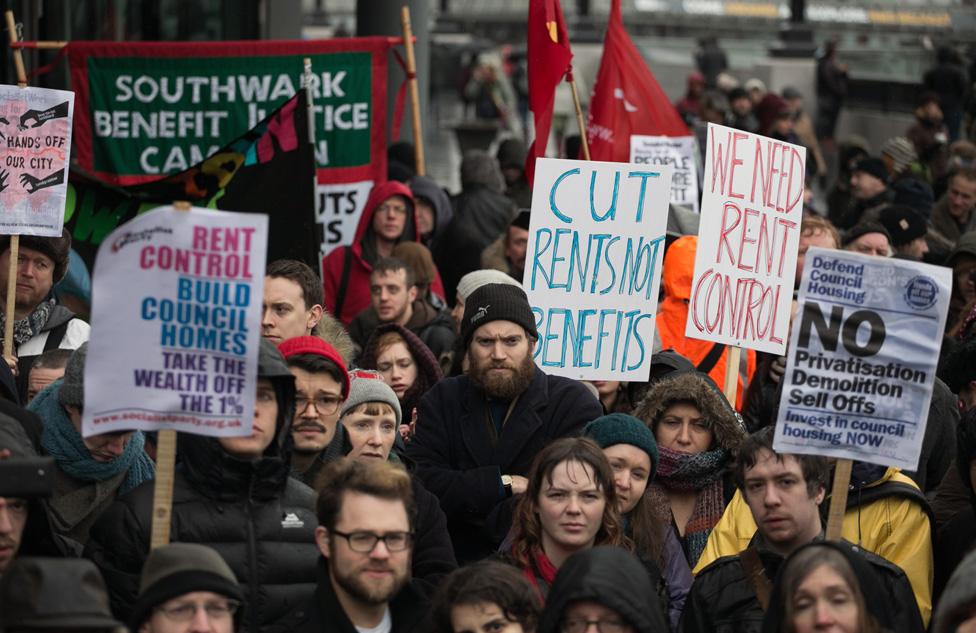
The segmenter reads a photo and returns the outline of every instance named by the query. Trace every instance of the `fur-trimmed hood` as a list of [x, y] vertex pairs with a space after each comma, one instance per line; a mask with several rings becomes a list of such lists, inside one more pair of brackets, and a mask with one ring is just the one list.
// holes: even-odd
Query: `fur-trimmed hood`
[[327, 311], [323, 311], [322, 317], [316, 326], [313, 330], [314, 334], [333, 346], [339, 352], [348, 367], [356, 355], [356, 347], [347, 331], [339, 321]]
[[745, 437], [744, 427], [719, 389], [707, 375], [692, 370], [692, 372], [678, 372], [652, 386], [634, 410], [633, 415], [646, 423], [653, 429], [656, 422], [670, 405], [683, 401], [694, 403], [710, 423], [717, 446], [734, 451]]

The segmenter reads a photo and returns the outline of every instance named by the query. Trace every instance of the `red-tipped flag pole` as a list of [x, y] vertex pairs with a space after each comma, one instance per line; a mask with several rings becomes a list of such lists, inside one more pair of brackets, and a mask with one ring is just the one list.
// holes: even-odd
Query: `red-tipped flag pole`
[[[535, 138], [527, 154], [525, 171], [529, 184], [533, 182], [536, 158], [545, 155], [550, 130], [556, 86], [570, 74], [572, 55], [561, 8], [558, 0], [529, 0], [527, 27], [527, 54], [529, 89], [529, 107], [534, 116]], [[578, 103], [575, 86], [572, 82], [574, 100]], [[577, 112], [581, 114], [581, 110], [577, 104]]]

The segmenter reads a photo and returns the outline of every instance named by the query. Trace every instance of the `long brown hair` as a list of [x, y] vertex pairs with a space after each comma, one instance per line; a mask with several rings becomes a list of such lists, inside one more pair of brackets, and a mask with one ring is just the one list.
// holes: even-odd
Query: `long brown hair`
[[521, 566], [530, 566], [534, 552], [542, 548], [542, 527], [538, 512], [538, 501], [544, 482], [551, 485], [553, 481], [553, 473], [559, 464], [566, 462], [577, 462], [593, 469], [596, 486], [604, 494], [606, 502], [600, 527], [595, 537], [594, 545], [614, 545], [633, 550], [632, 543], [624, 535], [617, 509], [615, 486], [612, 469], [601, 448], [592, 439], [575, 437], [555, 440], [538, 453], [529, 472], [527, 489], [518, 502], [513, 522], [516, 529], [512, 546], [512, 556]]
[[660, 487], [651, 485], [652, 481], [648, 481], [647, 486], [637, 503], [628, 515], [630, 537], [633, 541], [636, 553], [656, 563], [660, 569], [664, 569], [663, 555], [665, 535], [665, 530], [670, 528], [670, 515], [667, 511], [670, 507], [667, 496]]
[[796, 633], [794, 620], [796, 613], [794, 606], [794, 597], [803, 581], [814, 571], [824, 565], [836, 572], [848, 585], [854, 598], [858, 611], [858, 633], [881, 633], [881, 627], [869, 611], [860, 583], [852, 567], [843, 554], [828, 546], [806, 547], [791, 558], [784, 567], [781, 578], [784, 598], [782, 628], [782, 633]]

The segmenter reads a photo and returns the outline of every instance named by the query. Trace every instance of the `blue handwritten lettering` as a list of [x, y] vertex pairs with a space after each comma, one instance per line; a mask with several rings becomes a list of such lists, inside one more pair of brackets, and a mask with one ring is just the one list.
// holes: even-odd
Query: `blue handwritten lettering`
[[581, 172], [580, 168], [575, 168], [566, 171], [556, 179], [550, 191], [549, 202], [550, 200], [550, 207], [553, 214], [562, 221], [568, 224], [572, 224], [572, 219], [568, 216], [564, 215], [558, 208], [555, 200], [556, 190], [562, 181], [566, 178], [572, 175], [580, 174]]
[[[646, 190], [647, 178], [660, 176], [660, 172], [647, 172], [635, 171], [628, 173], [628, 178], [639, 177], [641, 178], [641, 183], [639, 192], [636, 219], [637, 222], [642, 222], [643, 208]], [[615, 191], [615, 198], [616, 196], [616, 189]]]
[[591, 172], [591, 179], [589, 191], [589, 197], [591, 216], [595, 221], [600, 222], [607, 220], [607, 219], [614, 220], [616, 216], [616, 210], [619, 186], [620, 175], [619, 171], [614, 173], [614, 182], [612, 195], [610, 205], [608, 211], [602, 216], [598, 215], [595, 205], [595, 190], [597, 171]]

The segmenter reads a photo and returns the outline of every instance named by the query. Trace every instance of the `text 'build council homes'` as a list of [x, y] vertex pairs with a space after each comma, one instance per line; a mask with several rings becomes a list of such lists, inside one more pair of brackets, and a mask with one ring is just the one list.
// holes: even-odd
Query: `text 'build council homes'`
[[[211, 435], [249, 435], [255, 394], [260, 326], [260, 313], [267, 240], [267, 216], [198, 209], [182, 212], [161, 206], [118, 228], [100, 247], [95, 269], [92, 342], [87, 365], [97, 375], [100, 370], [115, 376], [116, 389], [105, 390], [102, 382], [91, 383], [92, 397], [89, 401], [89, 384], [86, 380], [86, 421], [92, 401], [92, 425], [105, 433], [117, 428], [165, 428]], [[118, 376], [129, 377], [119, 385]]]

